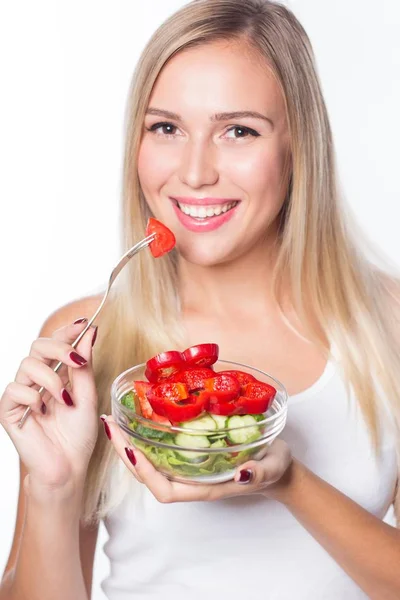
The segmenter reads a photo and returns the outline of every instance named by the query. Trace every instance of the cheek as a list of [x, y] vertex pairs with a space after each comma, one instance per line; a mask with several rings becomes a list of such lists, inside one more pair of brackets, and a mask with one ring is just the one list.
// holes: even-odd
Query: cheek
[[168, 160], [168, 156], [158, 148], [156, 149], [150, 140], [143, 140], [140, 147], [138, 157], [138, 172], [139, 180], [143, 190], [152, 191], [158, 190], [165, 182], [168, 178], [171, 170], [171, 161]]
[[285, 162], [287, 159], [287, 146], [276, 145], [261, 149], [258, 147], [253, 153], [243, 152], [241, 156], [236, 156], [234, 161], [228, 161], [226, 172], [229, 172], [230, 179], [234, 182], [250, 196], [256, 196], [260, 194], [269, 194], [273, 195], [277, 194], [284, 180], [285, 170]]

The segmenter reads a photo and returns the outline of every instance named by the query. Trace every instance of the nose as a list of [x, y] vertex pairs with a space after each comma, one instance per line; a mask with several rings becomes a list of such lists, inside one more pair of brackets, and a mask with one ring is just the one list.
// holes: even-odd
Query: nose
[[198, 188], [207, 185], [214, 185], [218, 180], [218, 170], [216, 167], [214, 149], [209, 146], [205, 141], [198, 141], [197, 143], [193, 141], [188, 141], [185, 145], [181, 158], [181, 162], [179, 170], [179, 177], [182, 182], [192, 188]]

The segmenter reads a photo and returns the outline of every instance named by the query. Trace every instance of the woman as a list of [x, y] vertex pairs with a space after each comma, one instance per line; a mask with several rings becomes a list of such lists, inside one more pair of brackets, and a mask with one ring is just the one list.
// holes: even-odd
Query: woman
[[[399, 367], [399, 279], [373, 266], [360, 251], [340, 201], [336, 178], [331, 133], [307, 35], [290, 11], [277, 3], [261, 0], [195, 0], [163, 23], [149, 42], [135, 72], [129, 101], [124, 176], [124, 250], [143, 237], [148, 216], [156, 216], [175, 232], [178, 250], [157, 261], [144, 251], [125, 268], [99, 320], [99, 338], [91, 356], [97, 330], [90, 329], [75, 352], [70, 345], [84, 326], [84, 318], [95, 311], [101, 298], [87, 298], [65, 306], [50, 316], [0, 401], [0, 420], [17, 448], [21, 461], [21, 489], [16, 532], [0, 598], [83, 599], [89, 598], [98, 522], [103, 518], [111, 537], [105, 548], [113, 570], [102, 586], [109, 600], [133, 598], [202, 598], [210, 591], [221, 598], [312, 599], [400, 598], [400, 531], [383, 520], [397, 494], [400, 396], [396, 382]], [[158, 352], [208, 341], [219, 343], [221, 357], [263, 368], [284, 382], [290, 394], [287, 426], [264, 459], [243, 464], [232, 482], [209, 486], [174, 484], [153, 469], [142, 453], [132, 449], [110, 415], [110, 384], [120, 372]], [[16, 426], [27, 404], [35, 411], [20, 431]], [[50, 368], [60, 359], [67, 366], [55, 375]], [[102, 416], [107, 436], [98, 434], [98, 415]], [[37, 391], [42, 384], [47, 390], [42, 400]]]

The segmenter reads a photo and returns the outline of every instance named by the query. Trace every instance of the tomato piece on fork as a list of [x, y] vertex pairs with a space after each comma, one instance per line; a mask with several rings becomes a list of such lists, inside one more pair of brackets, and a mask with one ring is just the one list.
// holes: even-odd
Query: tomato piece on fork
[[171, 251], [174, 247], [176, 243], [175, 237], [172, 231], [159, 221], [151, 217], [150, 216], [146, 228], [146, 237], [154, 233], [156, 238], [148, 245], [153, 256], [153, 257], [158, 258]]

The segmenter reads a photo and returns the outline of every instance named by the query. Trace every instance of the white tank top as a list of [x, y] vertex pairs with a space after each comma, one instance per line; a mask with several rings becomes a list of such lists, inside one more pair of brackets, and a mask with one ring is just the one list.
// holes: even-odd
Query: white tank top
[[[109, 537], [103, 548], [110, 561], [111, 573], [100, 585], [109, 600], [203, 600], [208, 597], [224, 600], [363, 600], [369, 598], [282, 504], [257, 495], [232, 498], [209, 503], [203, 502], [162, 504], [155, 500], [148, 490], [132, 478], [131, 488], [121, 504], [114, 509], [104, 521]], [[381, 460], [375, 461], [366, 426], [353, 395], [349, 403], [340, 372], [333, 361], [329, 361], [320, 379], [308, 389], [289, 398], [287, 424], [280, 437], [288, 443], [295, 457], [315, 473], [383, 521], [393, 500], [397, 474], [395, 438], [390, 422], [382, 423], [384, 438]]]

